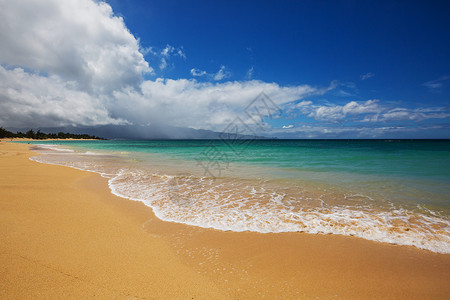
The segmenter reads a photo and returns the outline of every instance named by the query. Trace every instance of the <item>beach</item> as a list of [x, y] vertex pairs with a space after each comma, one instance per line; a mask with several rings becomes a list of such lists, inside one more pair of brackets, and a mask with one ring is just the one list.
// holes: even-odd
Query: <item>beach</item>
[[222, 231], [162, 221], [156, 217], [149, 206], [112, 195], [108, 187], [108, 180], [97, 174], [61, 166], [42, 164], [28, 159], [37, 154], [29, 150], [29, 145], [2, 142], [0, 144], [0, 229], [0, 260], [1, 266], [0, 297], [9, 299], [28, 298], [112, 298], [201, 299], [312, 298], [359, 299], [364, 298], [445, 299], [450, 293], [450, 255], [415, 248], [371, 241], [349, 236], [296, 233], [267, 233]]

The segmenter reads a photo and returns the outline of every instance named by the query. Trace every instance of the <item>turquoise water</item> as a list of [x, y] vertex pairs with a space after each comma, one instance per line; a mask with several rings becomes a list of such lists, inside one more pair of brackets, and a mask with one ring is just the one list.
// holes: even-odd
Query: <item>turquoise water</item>
[[271, 232], [298, 231], [313, 233], [330, 233], [359, 236], [363, 238], [398, 244], [412, 245], [437, 252], [450, 253], [450, 187], [450, 141], [445, 140], [229, 140], [102, 141], [40, 141], [35, 144], [60, 146], [40, 146], [40, 152], [45, 155], [33, 159], [42, 162], [60, 164], [97, 172], [109, 177], [112, 192], [124, 197], [143, 202], [152, 207], [157, 215], [164, 220], [224, 230]]
[[[217, 147], [221, 153], [228, 155], [230, 161], [279, 168], [285, 168], [320, 171], [352, 172], [353, 173], [407, 176], [420, 178], [427, 177], [446, 180], [450, 179], [450, 141], [444, 140], [353, 140], [349, 141], [341, 140], [256, 140], [250, 141], [246, 147], [229, 145], [221, 140], [167, 140], [162, 141], [58, 141], [57, 144], [81, 147], [88, 149], [118, 151], [154, 153], [170, 155], [184, 159], [208, 159], [203, 153], [208, 148]], [[56, 144], [51, 141], [41, 141], [33, 143], [44, 144]]]

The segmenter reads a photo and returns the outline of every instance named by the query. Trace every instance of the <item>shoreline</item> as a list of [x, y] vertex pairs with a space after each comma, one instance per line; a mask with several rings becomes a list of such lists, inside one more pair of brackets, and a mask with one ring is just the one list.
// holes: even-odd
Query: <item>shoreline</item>
[[80, 141], [98, 141], [101, 139], [76, 139], [72, 138], [58, 139], [54, 139], [50, 138], [46, 139], [41, 139], [23, 138], [0, 138], [0, 142], [19, 142], [34, 141], [38, 142], [39, 141]]
[[[140, 152], [133, 149], [134, 140], [126, 143], [123, 149], [121, 141], [111, 141], [106, 150], [98, 143], [86, 147], [77, 142], [66, 152], [65, 142], [56, 142], [55, 146], [36, 145], [30, 149], [46, 155], [30, 159], [40, 162], [66, 166], [108, 175], [110, 192], [120, 197], [145, 202], [161, 220], [226, 231], [243, 232], [248, 231], [266, 233], [299, 232], [353, 236], [369, 240], [400, 245], [409, 245], [439, 253], [450, 254], [448, 209], [445, 205], [448, 196], [438, 192], [431, 194], [423, 189], [415, 190], [410, 188], [421, 182], [407, 178], [408, 170], [403, 170], [404, 177], [385, 178], [362, 171], [359, 177], [354, 174], [332, 170], [326, 172], [300, 171], [294, 176], [293, 170], [234, 162], [227, 167], [223, 178], [211, 181], [192, 159], [183, 157], [184, 153], [182, 147], [180, 155], [166, 155], [162, 153]], [[227, 213], [216, 218], [216, 205], [227, 206]], [[435, 203], [442, 199], [442, 205], [431, 209], [428, 201]], [[66, 159], [59, 155], [53, 156], [51, 152], [61, 154], [60, 149], [67, 153]], [[285, 171], [290, 176], [271, 175]], [[117, 147], [126, 151], [117, 153], [113, 147]], [[173, 142], [164, 142], [162, 146], [172, 146]], [[151, 178], [143, 177], [141, 171], [148, 174]], [[444, 182], [433, 182], [438, 185], [446, 186]], [[148, 181], [148, 185], [142, 183], [141, 178]], [[146, 142], [151, 147], [154, 141]], [[331, 161], [339, 158], [327, 157]], [[143, 161], [137, 165], [132, 161]], [[264, 209], [274, 213], [266, 214]], [[236, 210], [236, 205], [244, 208]], [[50, 150], [47, 156], [47, 146]]]
[[[146, 296], [162, 298], [252, 298], [265, 296], [272, 298], [307, 298], [311, 297], [342, 298], [380, 297], [387, 298], [444, 298], [450, 294], [450, 255], [434, 253], [409, 246], [400, 246], [374, 242], [353, 237], [296, 233], [267, 234], [247, 232], [225, 232], [160, 221], [145, 204], [114, 196], [110, 191], [106, 179], [97, 174], [64, 167], [33, 162], [27, 158], [35, 155], [26, 144], [4, 143], [0, 143], [0, 158], [2, 167], [0, 189], [2, 196], [0, 213], [2, 226], [1, 239], [1, 262], [6, 268], [0, 281], [2, 295], [6, 297], [64, 295], [81, 297], [108, 296]], [[71, 248], [78, 249], [72, 254]], [[90, 220], [85, 224], [80, 220]]]

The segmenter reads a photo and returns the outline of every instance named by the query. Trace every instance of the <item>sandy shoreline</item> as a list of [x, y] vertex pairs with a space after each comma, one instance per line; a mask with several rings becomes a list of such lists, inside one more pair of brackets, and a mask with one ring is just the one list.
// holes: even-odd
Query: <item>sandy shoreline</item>
[[109, 192], [106, 180], [98, 175], [65, 167], [41, 164], [28, 160], [34, 153], [28, 150], [29, 145], [0, 142], [0, 265], [0, 298], [79, 298], [106, 297], [127, 298], [131, 297], [196, 299], [201, 298], [247, 299], [264, 297], [271, 298], [395, 298], [446, 298], [450, 293], [450, 256], [406, 246], [389, 245], [350, 237], [294, 233], [270, 234], [222, 232], [160, 221], [149, 208], [140, 203], [116, 197]]

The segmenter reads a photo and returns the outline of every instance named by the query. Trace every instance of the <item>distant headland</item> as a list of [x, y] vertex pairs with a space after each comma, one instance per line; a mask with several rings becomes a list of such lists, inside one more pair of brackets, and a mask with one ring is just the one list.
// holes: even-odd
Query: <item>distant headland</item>
[[25, 138], [41, 140], [50, 139], [88, 139], [103, 140], [105, 139], [100, 137], [86, 134], [77, 134], [60, 132], [56, 133], [44, 133], [39, 130], [35, 131], [31, 129], [24, 133], [19, 131], [15, 133], [7, 130], [0, 126], [0, 138]]

